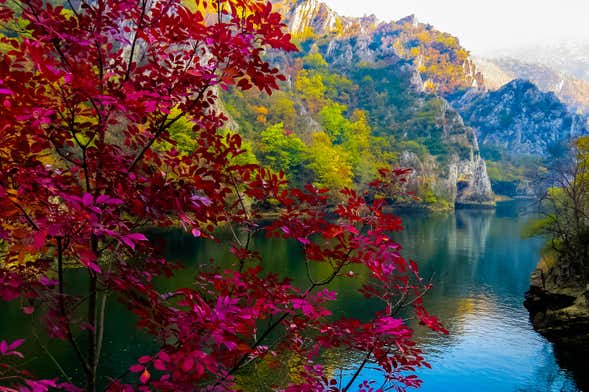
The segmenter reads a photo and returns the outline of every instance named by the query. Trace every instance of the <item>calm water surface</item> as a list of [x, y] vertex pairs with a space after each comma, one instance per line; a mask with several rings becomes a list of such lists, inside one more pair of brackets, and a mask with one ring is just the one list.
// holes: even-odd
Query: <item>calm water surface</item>
[[551, 344], [533, 330], [529, 321], [527, 311], [522, 304], [524, 293], [528, 289], [530, 272], [535, 268], [542, 243], [541, 239], [521, 240], [520, 232], [528, 217], [520, 215], [518, 206], [513, 203], [499, 204], [497, 211], [458, 210], [454, 215], [440, 216], [404, 215], [406, 231], [399, 237], [407, 255], [419, 260], [424, 276], [433, 276], [434, 287], [426, 298], [428, 309], [439, 316], [450, 332], [450, 336], [430, 335], [422, 336], [421, 340], [433, 368], [419, 371], [419, 376], [424, 380], [423, 391], [578, 391], [572, 375], [558, 366]]
[[[572, 374], [560, 367], [550, 344], [533, 330], [522, 302], [529, 283], [529, 275], [537, 263], [542, 243], [540, 239], [522, 240], [519, 233], [528, 218], [519, 214], [516, 203], [500, 204], [496, 211], [460, 210], [453, 214], [431, 215], [420, 213], [403, 213], [405, 231], [397, 234], [397, 239], [404, 247], [404, 255], [418, 261], [423, 276], [432, 278], [434, 286], [426, 298], [426, 307], [441, 319], [450, 332], [448, 336], [429, 333], [423, 328], [416, 327], [417, 339], [425, 350], [432, 368], [417, 372], [424, 381], [421, 391], [578, 391]], [[114, 300], [108, 307], [105, 351], [101, 362], [105, 375], [115, 375], [129, 366], [133, 358], [150, 351], [149, 337], [135, 331], [133, 318]], [[169, 257], [185, 262], [188, 269], [164, 284], [172, 286], [191, 283], [200, 263], [211, 258], [227, 258], [227, 252], [214, 244], [199, 242], [187, 235], [172, 233], [166, 235]], [[39, 374], [56, 375], [55, 368], [47, 359], [30, 328], [30, 321], [26, 320], [17, 307], [0, 307], [0, 336], [6, 338], [27, 336], [29, 344], [27, 348], [32, 367]], [[304, 280], [306, 274], [299, 245], [289, 242], [256, 238], [253, 245], [267, 257], [269, 269], [297, 280]], [[377, 304], [365, 303], [355, 292], [359, 285], [350, 287], [348, 281], [337, 288], [340, 293], [334, 309], [335, 313], [361, 318], [369, 315]], [[47, 347], [69, 373], [75, 373], [73, 359], [64, 344], [52, 343]], [[357, 366], [356, 358], [335, 357], [333, 361], [351, 371]], [[362, 375], [364, 379], [378, 379], [378, 373], [367, 370]], [[72, 286], [84, 286], [73, 273], [68, 284]]]

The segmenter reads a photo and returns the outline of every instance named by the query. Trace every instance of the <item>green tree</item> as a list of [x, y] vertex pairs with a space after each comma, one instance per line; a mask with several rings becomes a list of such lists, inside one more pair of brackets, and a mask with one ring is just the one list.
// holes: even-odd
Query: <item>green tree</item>
[[335, 144], [341, 144], [349, 140], [351, 129], [351, 122], [344, 116], [344, 112], [348, 108], [345, 106], [334, 102], [330, 102], [322, 108], [318, 114], [320, 123], [331, 140]]
[[573, 144], [573, 151], [572, 158], [553, 167], [551, 171], [554, 187], [548, 189], [542, 201], [542, 208], [543, 218], [535, 222], [527, 234], [548, 235], [551, 250], [556, 253], [558, 261], [572, 267], [573, 272], [582, 276], [583, 284], [589, 283], [589, 137], [585, 136], [576, 140]]
[[352, 187], [352, 168], [348, 154], [342, 146], [334, 146], [326, 133], [322, 132], [318, 132], [313, 135], [313, 140], [309, 150], [311, 161], [308, 167], [315, 172], [316, 176], [315, 184], [318, 186], [338, 190], [347, 187]]
[[289, 130], [285, 130], [282, 122], [269, 127], [261, 132], [260, 159], [264, 164], [276, 171], [284, 171], [289, 179], [297, 182], [306, 163], [306, 152], [307, 148], [301, 139]]

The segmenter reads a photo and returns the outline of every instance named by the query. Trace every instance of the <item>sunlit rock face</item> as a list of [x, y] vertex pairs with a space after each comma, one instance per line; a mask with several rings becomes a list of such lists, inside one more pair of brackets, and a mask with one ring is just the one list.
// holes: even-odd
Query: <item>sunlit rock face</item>
[[[492, 204], [493, 196], [484, 160], [480, 156], [476, 135], [473, 129], [465, 125], [460, 116], [445, 100], [444, 96], [456, 89], [483, 88], [484, 84], [475, 64], [456, 38], [436, 30], [430, 25], [419, 23], [413, 15], [391, 22], [380, 21], [374, 15], [357, 18], [340, 16], [318, 0], [283, 0], [274, 2], [275, 9], [282, 13], [292, 35], [299, 43], [302, 53], [320, 53], [332, 71], [345, 75], [360, 87], [354, 98], [358, 108], [367, 111], [374, 120], [372, 127], [378, 133], [395, 133], [396, 140], [425, 140], [430, 151], [418, 155], [408, 150], [399, 155], [398, 165], [413, 169], [411, 188], [419, 194], [429, 194], [431, 198], [443, 199], [453, 204]], [[421, 112], [429, 112], [428, 125], [434, 130], [406, 129], [401, 125], [399, 130], [391, 130], [387, 124], [410, 120]], [[364, 89], [373, 89], [372, 98], [395, 94], [406, 97], [395, 102], [385, 99], [364, 103]], [[364, 67], [373, 70], [368, 83], [360, 70]], [[296, 61], [284, 57], [277, 62], [289, 65]], [[308, 116], [308, 111], [301, 108], [299, 116]], [[399, 112], [406, 113], [406, 119], [401, 119]], [[289, 81], [297, 75], [288, 75]]]
[[484, 88], [483, 78], [467, 51], [461, 47], [457, 38], [434, 29], [431, 25], [418, 22], [413, 14], [397, 21], [379, 21], [375, 15], [360, 17], [343, 17], [318, 0], [273, 0], [275, 9], [282, 13], [292, 35], [298, 39], [311, 39], [320, 46], [328, 46], [321, 52], [328, 56], [334, 64], [355, 64], [359, 62], [396, 62], [400, 59], [409, 61], [429, 89], [446, 95], [457, 88]]
[[552, 92], [573, 111], [582, 113], [589, 114], [589, 81], [578, 78], [566, 72], [560, 71], [545, 65], [525, 62], [511, 58], [499, 58], [491, 59], [475, 58], [478, 69], [483, 75], [485, 80], [485, 86], [491, 90], [496, 90], [515, 79], [522, 79], [532, 81], [542, 92]]
[[512, 153], [543, 156], [547, 155], [554, 149], [587, 132], [586, 118], [570, 112], [568, 108], [552, 93], [541, 92], [532, 82], [517, 79], [508, 83], [498, 90], [487, 92], [471, 90], [455, 98], [452, 102], [453, 106], [460, 112], [466, 124], [475, 128], [481, 144], [499, 146]]

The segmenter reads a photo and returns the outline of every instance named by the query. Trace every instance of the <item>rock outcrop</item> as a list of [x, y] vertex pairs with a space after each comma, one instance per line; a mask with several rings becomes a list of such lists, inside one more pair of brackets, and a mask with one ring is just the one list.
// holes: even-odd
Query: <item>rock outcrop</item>
[[[457, 38], [434, 29], [431, 25], [419, 23], [413, 15], [391, 22], [380, 22], [374, 15], [357, 18], [340, 16], [319, 0], [274, 0], [274, 6], [282, 15], [301, 51], [296, 54], [278, 54], [271, 61], [287, 73], [288, 90], [296, 86], [299, 71], [308, 75], [321, 63], [322, 72], [336, 74], [354, 86], [343, 94], [349, 97], [343, 102], [348, 114], [358, 110], [367, 114], [373, 137], [391, 145], [385, 147], [386, 155], [382, 162], [415, 170], [411, 186], [424, 204], [434, 205], [438, 208], [466, 205], [493, 205], [494, 197], [484, 161], [480, 155], [476, 134], [473, 129], [465, 125], [461, 117], [446, 101], [444, 96], [455, 89], [482, 88], [483, 80], [468, 52], [461, 47]], [[305, 108], [306, 102], [303, 91], [287, 91], [296, 103], [299, 124], [313, 124], [305, 129], [296, 129], [299, 133], [307, 135], [321, 130], [317, 106]], [[317, 63], [304, 63], [314, 55]], [[339, 102], [340, 97], [332, 96], [332, 100]]]
[[589, 114], [589, 81], [580, 79], [563, 71], [559, 71], [545, 65], [524, 62], [510, 58], [487, 59], [479, 58], [475, 58], [479, 71], [484, 75], [485, 85], [488, 89], [496, 90], [511, 81], [517, 79], [529, 80], [537, 86], [542, 92], [552, 92], [573, 111], [582, 113]]
[[543, 156], [548, 155], [551, 150], [560, 146], [579, 136], [587, 133], [586, 118], [570, 112], [566, 106], [551, 92], [546, 93], [542, 92], [531, 82], [525, 80], [515, 79], [496, 91], [485, 92], [478, 90], [470, 90], [451, 99], [452, 104], [461, 114], [466, 124], [475, 128], [481, 144], [499, 147], [510, 153]]
[[274, 0], [274, 5], [283, 15], [293, 36], [303, 40], [310, 39], [320, 46], [329, 46], [322, 49], [322, 53], [333, 54], [330, 64], [355, 64], [359, 62], [395, 62], [398, 58], [410, 61], [430, 90], [443, 94], [449, 93], [458, 88], [482, 88], [484, 84], [482, 75], [477, 69], [468, 52], [461, 47], [457, 38], [437, 30], [431, 25], [418, 22], [413, 14], [397, 21], [383, 22], [373, 15], [362, 17], [346, 17], [340, 16], [319, 0]]
[[542, 261], [532, 274], [530, 290], [526, 293], [524, 305], [530, 311], [530, 319], [535, 330], [554, 343], [555, 352], [562, 366], [571, 370], [577, 380], [579, 387], [587, 386], [586, 365], [589, 352], [589, 287], [581, 283], [582, 279], [574, 270], [565, 265], [558, 265], [548, 268]]
[[399, 164], [402, 167], [412, 168], [412, 172], [409, 177], [407, 186], [408, 190], [418, 193], [427, 187], [436, 198], [452, 201], [457, 208], [480, 207], [493, 207], [495, 202], [489, 178], [487, 174], [485, 162], [478, 154], [470, 159], [462, 160], [456, 156], [452, 157], [449, 163], [442, 165], [430, 156], [419, 158], [414, 152], [404, 151], [400, 157]]

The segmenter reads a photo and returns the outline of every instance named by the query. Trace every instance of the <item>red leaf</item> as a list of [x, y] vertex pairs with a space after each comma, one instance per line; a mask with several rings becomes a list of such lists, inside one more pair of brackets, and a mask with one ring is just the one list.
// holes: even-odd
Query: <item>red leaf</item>
[[130, 366], [129, 370], [134, 373], [138, 373], [144, 370], [144, 366], [135, 364], [135, 365]]
[[194, 359], [192, 358], [185, 358], [182, 364], [182, 369], [184, 372], [188, 372], [193, 368], [194, 364]]
[[87, 193], [85, 193], [82, 199], [83, 205], [87, 207], [93, 204], [94, 200], [93, 196], [91, 194]]
[[151, 376], [151, 375], [147, 369], [145, 369], [141, 374], [139, 379], [141, 383], [146, 384], [149, 380]]

